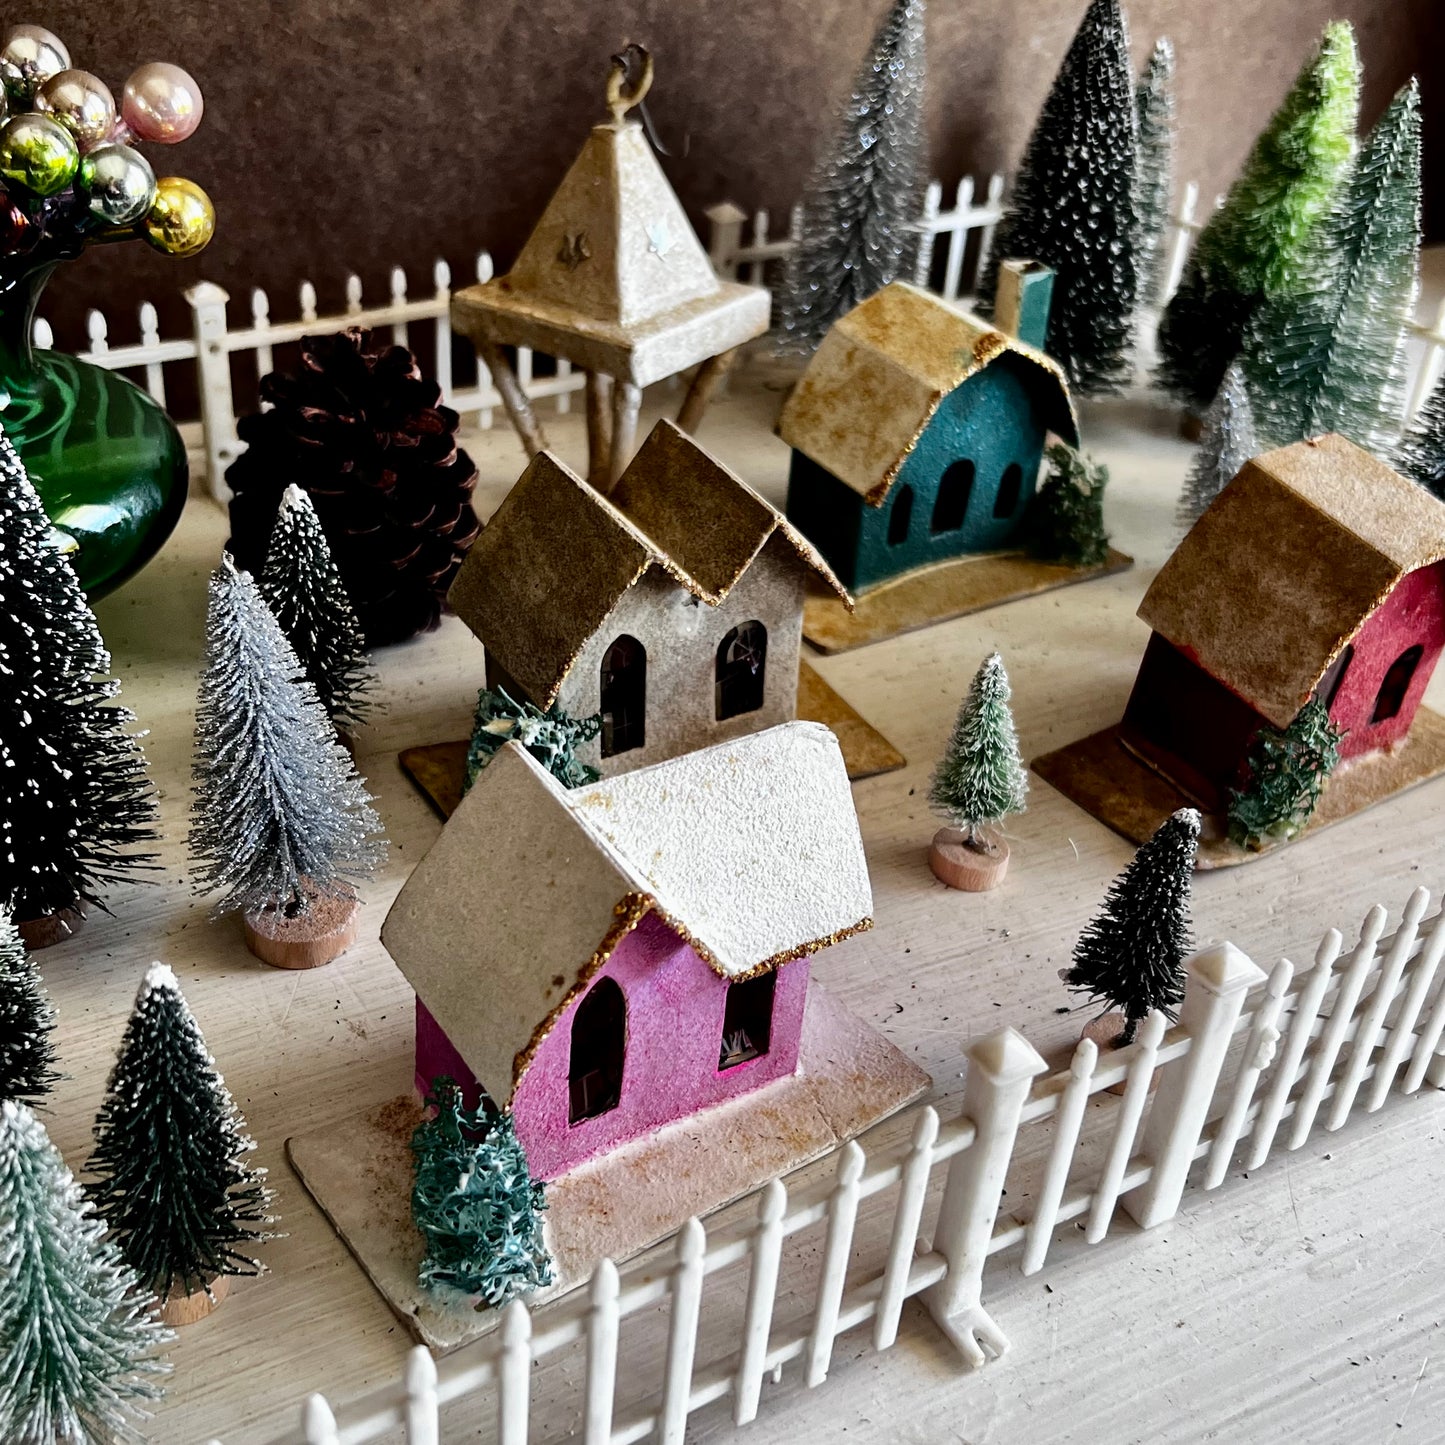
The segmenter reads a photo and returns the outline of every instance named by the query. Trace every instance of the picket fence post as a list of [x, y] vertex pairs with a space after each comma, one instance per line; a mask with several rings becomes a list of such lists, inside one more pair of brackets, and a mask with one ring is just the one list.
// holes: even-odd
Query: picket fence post
[[407, 1445], [440, 1445], [436, 1363], [426, 1345], [418, 1345], [411, 1351], [406, 1364], [404, 1380], [406, 1393], [405, 1428]]
[[229, 501], [230, 493], [224, 479], [226, 468], [238, 453], [229, 354], [226, 344], [226, 306], [229, 299], [228, 293], [214, 283], [204, 281], [187, 289], [185, 296], [193, 311], [193, 328], [196, 350], [202, 427], [206, 457], [208, 487], [214, 499], [223, 504]]
[[923, 1293], [922, 1299], [939, 1328], [974, 1369], [986, 1364], [988, 1352], [998, 1358], [1008, 1349], [1008, 1341], [981, 1304], [982, 1276], [1023, 1109], [1033, 1079], [1047, 1070], [1046, 1062], [1019, 1032], [1007, 1026], [970, 1045], [962, 1113], [976, 1129], [972, 1144], [954, 1157], [949, 1166], [932, 1248], [947, 1260], [947, 1275]]
[[743, 223], [747, 218], [746, 212], [734, 202], [725, 200], [706, 209], [704, 213], [709, 223], [708, 253], [715, 272], [729, 280], [736, 280], [736, 257], [741, 245]]
[[1246, 955], [1232, 944], [1224, 943], [1194, 954], [1186, 963], [1187, 981], [1179, 1025], [1192, 1041], [1187, 1053], [1160, 1068], [1158, 1089], [1148, 1116], [1140, 1152], [1153, 1166], [1149, 1180], [1121, 1196], [1121, 1205], [1142, 1229], [1152, 1228], [1176, 1213], [1240, 1013], [1249, 990], [1266, 982], [1266, 974]]

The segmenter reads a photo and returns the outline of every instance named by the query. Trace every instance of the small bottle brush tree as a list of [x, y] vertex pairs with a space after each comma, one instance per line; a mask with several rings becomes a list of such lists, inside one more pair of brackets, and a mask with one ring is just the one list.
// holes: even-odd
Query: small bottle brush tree
[[153, 855], [134, 851], [154, 838], [154, 803], [137, 737], [127, 731], [134, 715], [111, 704], [120, 685], [107, 675], [112, 663], [70, 562], [56, 548], [51, 526], [24, 468], [8, 440], [0, 434], [0, 671], [6, 682], [0, 693], [0, 908], [6, 909], [34, 948], [67, 937], [85, 906], [103, 907], [100, 890], [148, 865]]
[[143, 1413], [141, 1403], [161, 1396], [152, 1378], [169, 1367], [155, 1353], [173, 1337], [152, 1314], [152, 1303], [144, 1295], [37, 1119], [23, 1103], [0, 1103], [0, 1437], [9, 1445], [109, 1445], [143, 1439], [127, 1417]]
[[1233, 363], [1226, 372], [1218, 393], [1206, 413], [1198, 451], [1181, 493], [1177, 513], [1180, 530], [1187, 531], [1247, 462], [1260, 451], [1255, 432], [1252, 405], [1240, 363]]
[[502, 688], [480, 690], [467, 760], [465, 787], [469, 789], [497, 751], [509, 741], [519, 741], [546, 770], [570, 789], [599, 780], [599, 770], [576, 759], [576, 746], [597, 736], [601, 729], [601, 714], [576, 720], [554, 705], [544, 712], [529, 701], [517, 702]]
[[1004, 258], [1025, 257], [1053, 267], [1055, 276], [1045, 349], [1060, 363], [1076, 390], [1091, 395], [1118, 391], [1128, 379], [1126, 360], [1139, 281], [1136, 252], [1138, 225], [1136, 206], [1137, 121], [1126, 24], [1119, 0], [1092, 0], [1055, 80], [1027, 146], [978, 287], [979, 306], [986, 312], [993, 305], [999, 264]]
[[377, 866], [384, 852], [377, 815], [312, 686], [301, 677], [299, 662], [248, 574], [238, 571], [227, 556], [210, 578], [206, 660], [199, 690], [190, 847], [199, 888], [222, 893], [212, 916], [242, 909], [247, 915], [250, 947], [257, 949], [259, 924], [281, 931], [317, 905], [335, 904], [343, 916], [336, 929], [350, 928], [356, 908], [354, 881]]
[[1251, 748], [1247, 760], [1248, 777], [1243, 788], [1231, 791], [1228, 809], [1228, 834], [1235, 843], [1254, 850], [1295, 837], [1307, 824], [1316, 807], [1328, 777], [1338, 763], [1342, 731], [1333, 724], [1322, 700], [1313, 697], [1284, 731], [1263, 728]]
[[1259, 308], [1246, 337], [1242, 357], [1259, 428], [1273, 445], [1285, 445], [1326, 432], [1337, 432], [1386, 458], [1397, 446], [1404, 409], [1408, 327], [1416, 293], [1421, 201], [1421, 130], [1418, 86], [1413, 80], [1398, 93], [1364, 143], [1327, 217], [1315, 228], [1299, 287]]
[[545, 1208], [544, 1185], [531, 1180], [525, 1156], [509, 1113], [488, 1117], [484, 1109], [466, 1110], [453, 1080], [438, 1078], [426, 1103], [436, 1113], [416, 1128], [411, 1144], [415, 1165], [411, 1215], [426, 1244], [418, 1276], [423, 1287], [455, 1290], [495, 1308], [522, 1294], [553, 1282], [552, 1260], [544, 1242], [541, 1214]]
[[1138, 126], [1136, 262], [1140, 302], [1151, 306], [1161, 301], [1168, 256], [1165, 242], [1171, 218], [1176, 142], [1176, 109], [1174, 88], [1175, 58], [1171, 40], [1160, 37], [1153, 49], [1135, 93]]
[[1396, 456], [1395, 463], [1399, 470], [1441, 499], [1445, 501], [1445, 379], [1441, 380], [1431, 394], [1415, 421], [1407, 431]]
[[895, 279], [912, 279], [920, 241], [917, 225], [921, 215], [925, 181], [923, 173], [924, 0], [891, 0], [890, 8], [836, 122], [837, 129], [828, 150], [818, 159], [804, 193], [800, 242], [788, 261], [780, 298], [780, 349], [810, 355], [836, 320]]
[[53, 1030], [56, 1016], [37, 969], [9, 916], [0, 909], [0, 1102], [16, 1100], [33, 1103], [49, 1094], [59, 1077], [54, 1068]]
[[1156, 380], [1187, 406], [1201, 415], [1218, 390], [1225, 371], [1236, 356], [1255, 312], [1263, 302], [1291, 294], [1310, 273], [1306, 253], [1313, 230], [1325, 217], [1352, 154], [1361, 78], [1352, 29], [1346, 22], [1328, 25], [1319, 47], [1257, 141], [1222, 206], [1208, 219], [1188, 260], [1179, 286], [1166, 308], [1157, 337], [1161, 357]]
[[1110, 887], [1101, 911], [1088, 925], [1075, 946], [1072, 964], [1060, 974], [1069, 987], [1123, 1016], [1123, 1026], [1113, 1044], [1121, 1047], [1133, 1043], [1139, 1023], [1157, 1008], [1173, 1021], [1184, 992], [1184, 962], [1192, 947], [1189, 913], [1190, 887], [1201, 821], [1198, 811], [1187, 808], [1176, 812], [1156, 830]]
[[285, 634], [325, 710], [339, 731], [346, 733], [363, 723], [370, 705], [366, 695], [375, 685], [364, 636], [309, 497], [293, 484], [283, 494], [258, 585], [262, 597]]
[[157, 962], [145, 973], [95, 1125], [96, 1146], [86, 1168], [96, 1179], [89, 1191], [129, 1267], [166, 1304], [200, 1293], [214, 1304], [223, 1277], [258, 1274], [262, 1267], [248, 1250], [271, 1235], [265, 1172], [246, 1160], [254, 1146], [170, 968]]
[[1055, 443], [1045, 452], [1049, 470], [1029, 504], [1023, 529], [1029, 553], [1040, 560], [1059, 562], [1076, 567], [1101, 566], [1109, 556], [1109, 538], [1103, 524], [1103, 496], [1108, 480], [1108, 468], [1065, 443]]

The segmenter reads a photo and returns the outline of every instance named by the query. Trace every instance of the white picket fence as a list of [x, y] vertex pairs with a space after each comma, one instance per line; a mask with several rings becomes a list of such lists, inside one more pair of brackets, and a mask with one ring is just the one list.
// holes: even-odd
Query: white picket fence
[[[896, 1343], [903, 1302], [916, 1295], [968, 1366], [980, 1367], [1009, 1348], [1007, 1338], [982, 1300], [986, 1263], [1016, 1249], [1022, 1274], [1067, 1267], [1071, 1251], [1050, 1262], [1059, 1226], [1079, 1219], [1086, 1244], [1104, 1241], [1120, 1208], [1143, 1230], [1174, 1217], [1195, 1163], [1203, 1191], [1220, 1186], [1237, 1157], [1246, 1182], [1279, 1143], [1297, 1150], [1317, 1126], [1338, 1130], [1356, 1109], [1378, 1111], [1390, 1093], [1445, 1086], [1445, 987], [1437, 986], [1445, 943], [1445, 909], [1421, 932], [1430, 895], [1417, 888], [1390, 938], [1385, 909], [1373, 907], [1348, 953], [1338, 930], [1328, 930], [1300, 978], [1284, 959], [1267, 975], [1228, 942], [1193, 955], [1177, 1026], [1153, 1014], [1131, 1047], [1101, 1056], [1091, 1041], [1080, 1042], [1067, 1069], [1053, 1074], [1021, 1034], [1007, 1027], [970, 1045], [961, 1113], [945, 1124], [931, 1105], [914, 1110], [910, 1143], [869, 1158], [856, 1141], [839, 1150], [833, 1180], [793, 1190], [777, 1179], [756, 1194], [756, 1219], [715, 1229], [693, 1218], [675, 1236], [670, 1269], [646, 1258], [623, 1268], [603, 1260], [587, 1287], [533, 1313], [520, 1300], [506, 1307], [498, 1330], [436, 1363], [424, 1346], [413, 1349], [402, 1381], [338, 1412], [318, 1393], [305, 1400], [299, 1427], [273, 1445], [358, 1445], [400, 1432], [411, 1445], [440, 1445], [444, 1406], [466, 1400], [454, 1414], [455, 1438], [470, 1438], [489, 1417], [500, 1445], [526, 1445], [534, 1363], [571, 1351], [580, 1356], [580, 1429], [585, 1445], [618, 1445], [650, 1438], [682, 1445], [690, 1414], [724, 1400], [738, 1426], [755, 1419], [765, 1379], [778, 1384], [791, 1364], [809, 1389], [825, 1382], [837, 1338], [867, 1325], [876, 1351]], [[665, 1304], [668, 1312], [660, 1389], [623, 1404], [618, 1386], [648, 1388], [618, 1363], [622, 1321]], [[789, 1241], [822, 1228], [822, 1248], [808, 1317], [776, 1325], [779, 1277]], [[735, 1346], [705, 1364], [695, 1359], [704, 1309], [746, 1274], [745, 1301]], [[888, 1241], [868, 1257], [854, 1235], [861, 1201], [886, 1191], [893, 1197]], [[1000, 1213], [1008, 1179], [1010, 1200], [1033, 1199], [1028, 1217]], [[931, 1229], [924, 1212], [941, 1177], [941, 1195]]]

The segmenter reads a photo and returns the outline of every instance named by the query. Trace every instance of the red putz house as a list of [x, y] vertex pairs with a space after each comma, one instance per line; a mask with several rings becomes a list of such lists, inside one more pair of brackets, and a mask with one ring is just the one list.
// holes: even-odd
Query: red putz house
[[1153, 630], [1118, 734], [1122, 745], [1210, 811], [1221, 812], [1242, 776], [1249, 747], [1262, 725], [1285, 729], [1312, 695], [1322, 697], [1343, 735], [1341, 757], [1350, 759], [1396, 747], [1407, 739], [1445, 638], [1445, 505], [1345, 438], [1330, 434], [1263, 454], [1247, 464], [1206, 511], [1159, 572], [1138, 611]]

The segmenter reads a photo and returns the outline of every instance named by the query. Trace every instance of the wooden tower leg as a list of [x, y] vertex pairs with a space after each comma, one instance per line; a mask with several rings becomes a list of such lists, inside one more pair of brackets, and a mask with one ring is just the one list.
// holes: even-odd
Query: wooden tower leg
[[614, 485], [630, 460], [634, 449], [642, 389], [634, 383], [618, 378], [613, 381], [612, 410], [612, 431], [608, 491]]
[[589, 459], [588, 480], [593, 487], [605, 493], [611, 485], [611, 463], [613, 379], [607, 375], [589, 371], [586, 376], [586, 409]]
[[474, 343], [478, 354], [487, 368], [500, 395], [505, 409], [519, 435], [530, 459], [546, 448], [548, 443], [522, 386], [500, 346], [494, 342], [479, 340]]
[[709, 358], [701, 365], [695, 374], [678, 415], [677, 424], [681, 429], [690, 433], [695, 431], [711, 398], [732, 367], [738, 355], [738, 347]]

